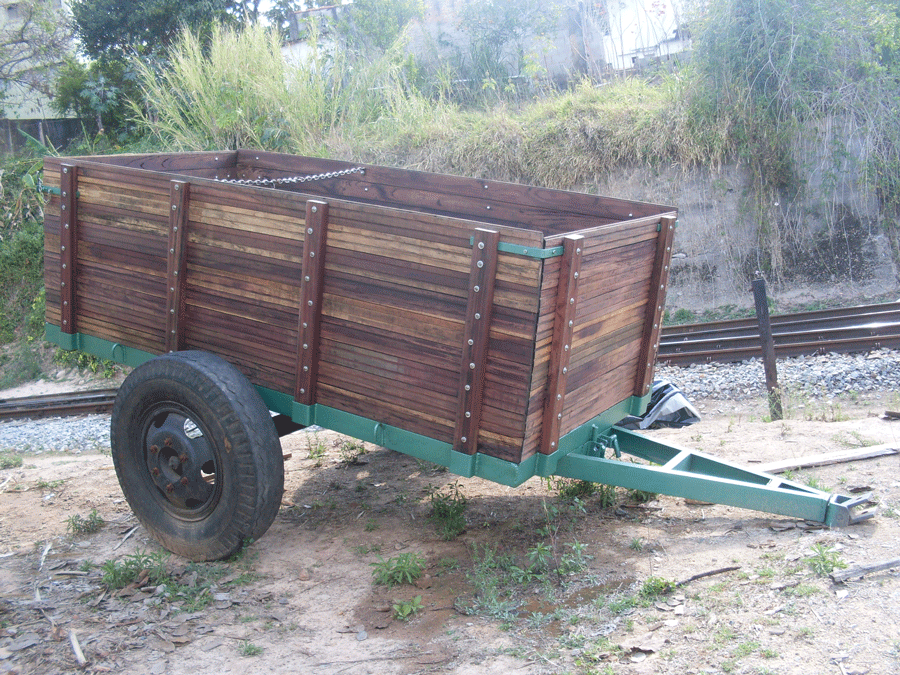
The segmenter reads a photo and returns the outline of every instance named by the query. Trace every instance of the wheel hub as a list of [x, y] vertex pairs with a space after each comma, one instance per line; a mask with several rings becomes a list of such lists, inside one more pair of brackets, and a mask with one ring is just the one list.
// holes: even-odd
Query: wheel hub
[[209, 443], [191, 418], [179, 412], [167, 411], [153, 417], [145, 435], [146, 464], [155, 485], [166, 500], [177, 508], [194, 511], [204, 506], [214, 494], [216, 470], [215, 459]]

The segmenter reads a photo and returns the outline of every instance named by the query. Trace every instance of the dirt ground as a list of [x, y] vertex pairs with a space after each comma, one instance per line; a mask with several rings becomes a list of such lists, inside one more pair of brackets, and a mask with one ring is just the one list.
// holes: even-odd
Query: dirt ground
[[[852, 567], [900, 558], [900, 459], [898, 455], [798, 471], [795, 479], [847, 493], [860, 486], [873, 489], [881, 508], [876, 518], [841, 530], [820, 529], [789, 518], [665, 497], [640, 505], [619, 489], [616, 506], [602, 506], [601, 494], [584, 497], [580, 510], [536, 478], [515, 490], [478, 479], [459, 479], [436, 467], [371, 445], [362, 456], [335, 433], [302, 431], [282, 439], [288, 458], [283, 507], [270, 531], [233, 562], [195, 565], [166, 555], [136, 522], [121, 494], [109, 454], [26, 454], [23, 466], [0, 471], [0, 673], [290, 673], [607, 673], [832, 673], [836, 675], [900, 673], [900, 568], [873, 573], [841, 585], [813, 571], [810, 563], [830, 559]], [[880, 419], [883, 411], [900, 407], [896, 393], [826, 404], [809, 401], [782, 422], [765, 422], [763, 403], [703, 402], [703, 422], [687, 429], [650, 431], [654, 437], [749, 464], [868, 445], [900, 443], [900, 423]], [[430, 516], [429, 490], [456, 482], [467, 501], [465, 532], [449, 542], [441, 539]], [[131, 584], [123, 592], [106, 588], [102, 570], [149, 553], [164, 562], [170, 585]], [[375, 585], [374, 563], [412, 553], [426, 560], [425, 573], [415, 585]], [[580, 572], [513, 577], [544, 551], [555, 561], [578, 549], [587, 563]], [[652, 577], [675, 581], [731, 567], [735, 569], [691, 581], [655, 598], [642, 595]], [[105, 523], [96, 533], [75, 535], [68, 530], [73, 515], [87, 519], [94, 509]], [[422, 606], [407, 622], [394, 617], [394, 607]], [[194, 590], [195, 603], [170, 592], [175, 584]]]

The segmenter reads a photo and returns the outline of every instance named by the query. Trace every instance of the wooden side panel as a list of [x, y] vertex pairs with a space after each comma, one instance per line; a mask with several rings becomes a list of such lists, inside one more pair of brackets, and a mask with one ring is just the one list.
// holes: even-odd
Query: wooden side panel
[[[658, 304], [654, 289], [658, 284], [656, 270], [667, 268], [668, 258], [658, 263], [666, 253], [664, 239], [670, 235], [661, 227], [659, 218], [647, 218], [637, 222], [610, 225], [585, 231], [571, 346], [564, 392], [555, 392], [551, 396], [562, 394], [564, 402], [559, 432], [560, 436], [587, 422], [600, 413], [637, 393], [647, 373], [644, 355], [651, 333]], [[559, 346], [555, 344], [554, 331], [559, 329], [554, 313], [561, 272], [567, 269], [560, 259], [547, 261], [541, 297], [541, 309], [537, 332], [535, 366], [526, 433], [525, 457], [539, 450], [535, 438], [543, 433], [542, 417], [550, 391], [547, 385], [552, 376], [552, 355]]]
[[[471, 238], [475, 230], [471, 222], [335, 200], [330, 205], [322, 308], [317, 402], [453, 443], [461, 397], [460, 366], [466, 341], [466, 318], [471, 293], [480, 295], [469, 288], [473, 259]], [[520, 256], [497, 255], [492, 320], [485, 338], [486, 356], [483, 370], [481, 415], [478, 451], [517, 460], [521, 451], [530, 374], [540, 265], [519, 266]], [[539, 245], [539, 233], [533, 232], [530, 245]]]
[[306, 217], [306, 200], [297, 195], [200, 182], [192, 184], [187, 220], [186, 271], [183, 294], [184, 318], [182, 348], [210, 351], [225, 357], [256, 384], [294, 395], [298, 365], [298, 331]]

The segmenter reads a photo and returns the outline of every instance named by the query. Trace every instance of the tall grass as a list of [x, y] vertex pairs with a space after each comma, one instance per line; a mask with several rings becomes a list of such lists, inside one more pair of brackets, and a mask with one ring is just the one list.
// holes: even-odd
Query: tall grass
[[431, 112], [415, 91], [404, 83], [403, 61], [399, 49], [389, 50], [383, 58], [367, 63], [350, 63], [345, 51], [324, 48], [312, 35], [307, 54], [295, 63], [289, 63], [282, 54], [279, 34], [260, 26], [249, 26], [239, 30], [221, 27], [215, 29], [207, 46], [185, 29], [170, 51], [168, 68], [159, 74], [148, 63], [136, 64], [146, 92], [146, 109], [138, 110], [138, 119], [165, 147], [194, 150], [251, 147], [309, 154], [321, 153], [327, 140], [337, 134], [369, 134], [371, 126], [394, 125], [398, 119], [412, 120]]

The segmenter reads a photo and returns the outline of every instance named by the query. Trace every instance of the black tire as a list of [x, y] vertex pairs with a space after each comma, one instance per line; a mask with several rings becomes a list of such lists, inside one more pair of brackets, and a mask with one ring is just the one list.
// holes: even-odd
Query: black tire
[[111, 444], [116, 473], [126, 499], [141, 523], [166, 549], [195, 561], [223, 559], [236, 553], [247, 539], [259, 539], [268, 529], [277, 514], [283, 493], [284, 471], [281, 447], [272, 418], [255, 387], [236, 368], [217, 356], [199, 350], [168, 354], [151, 360], [136, 368], [121, 386], [112, 411]]

